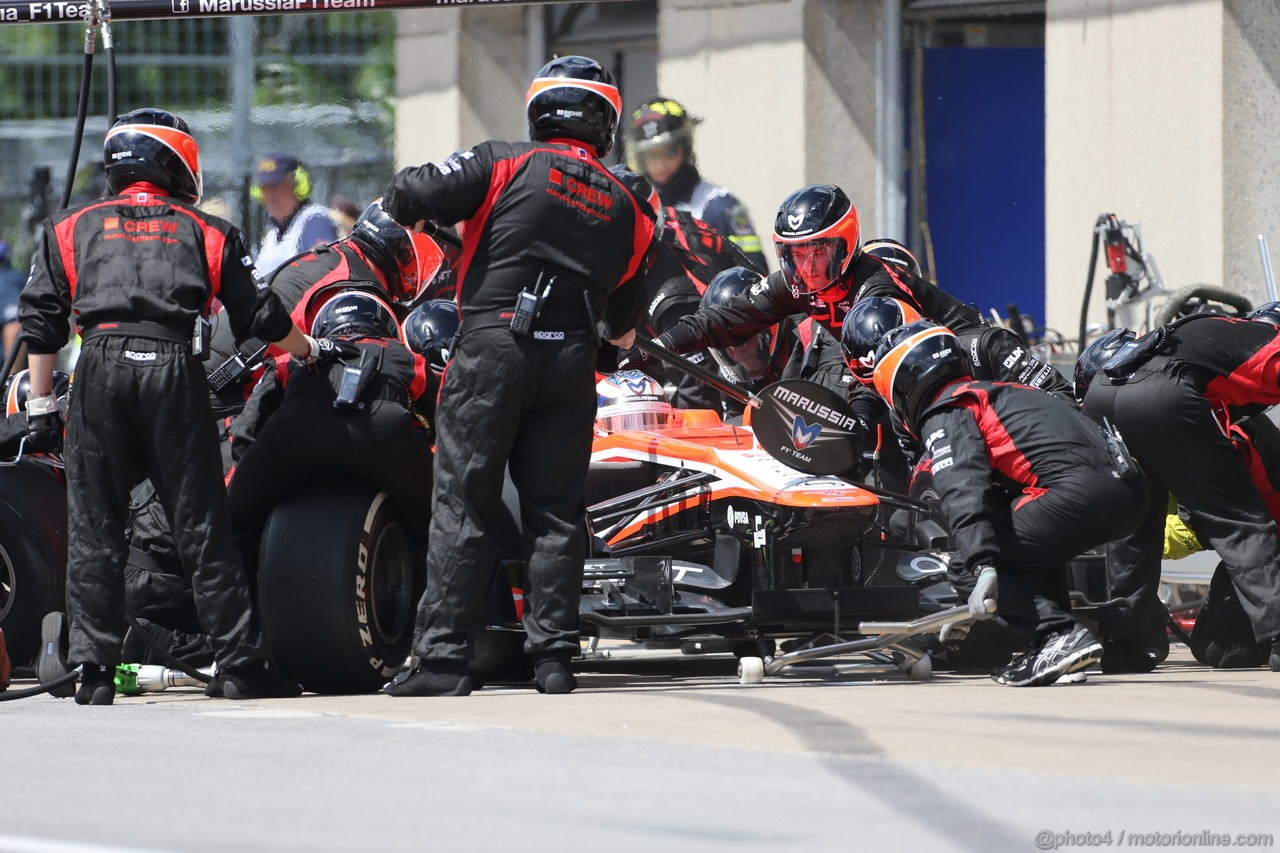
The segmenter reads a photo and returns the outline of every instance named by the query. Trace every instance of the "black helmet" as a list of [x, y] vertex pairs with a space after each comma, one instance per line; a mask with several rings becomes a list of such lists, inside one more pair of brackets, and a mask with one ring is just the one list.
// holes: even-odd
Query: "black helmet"
[[148, 108], [133, 111], [119, 117], [106, 134], [104, 145], [104, 158], [107, 187], [113, 193], [122, 192], [129, 184], [144, 181], [164, 189], [174, 197], [193, 204], [198, 202], [202, 193], [202, 176], [200, 164], [199, 148], [184, 120], [164, 110]]
[[437, 374], [443, 371], [451, 357], [461, 327], [461, 316], [457, 303], [447, 299], [432, 299], [415, 308], [406, 318], [403, 324], [403, 340], [410, 349], [423, 357]]
[[525, 94], [530, 138], [538, 142], [561, 137], [578, 140], [594, 146], [598, 157], [604, 157], [612, 147], [621, 111], [620, 93], [610, 72], [594, 60], [581, 56], [568, 56], [555, 59], [543, 66]]
[[1136, 334], [1127, 328], [1119, 328], [1108, 331], [1087, 345], [1078, 358], [1074, 373], [1074, 394], [1077, 401], [1083, 403], [1086, 392], [1096, 374], [1126, 343], [1136, 340]]
[[1259, 320], [1280, 328], [1280, 302], [1266, 302], [1247, 314], [1248, 319], [1255, 320]]
[[437, 272], [443, 260], [443, 251], [426, 233], [415, 233], [394, 221], [383, 209], [379, 199], [370, 204], [356, 221], [348, 238], [362, 249], [370, 261], [386, 275], [388, 294], [397, 302], [407, 305], [413, 301]]
[[745, 267], [732, 267], [717, 274], [708, 285], [702, 297], [701, 306], [706, 307], [724, 305], [732, 299], [749, 293], [752, 288], [763, 281], [764, 277], [758, 273]]
[[358, 337], [394, 338], [399, 336], [399, 326], [393, 311], [383, 300], [366, 291], [344, 290], [332, 296], [320, 306], [314, 317], [310, 334], [315, 337]]
[[863, 243], [862, 252], [874, 256], [888, 263], [896, 270], [904, 271], [916, 277], [920, 277], [923, 273], [917, 260], [907, 247], [897, 241], [887, 238], [877, 238]]
[[886, 334], [877, 351], [874, 373], [874, 387], [911, 433], [918, 436], [918, 420], [926, 408], [946, 385], [960, 379], [972, 378], [971, 369], [957, 338], [946, 328], [925, 320], [920, 320], [893, 329]]
[[[772, 331], [766, 330], [755, 335], [747, 341], [720, 349], [712, 349], [711, 353], [726, 377], [737, 382], [747, 382], [751, 379], [763, 375], [769, 364], [772, 350]], [[700, 307], [722, 306], [734, 299], [747, 295], [753, 287], [763, 281], [763, 276], [744, 267], [734, 267], [718, 273], [711, 281], [702, 296]]]
[[625, 186], [643, 208], [652, 211], [654, 220], [655, 236], [660, 238], [665, 224], [665, 214], [657, 191], [649, 180], [642, 174], [627, 168], [620, 163], [609, 167], [609, 171]]
[[840, 188], [833, 185], [810, 185], [797, 190], [785, 199], [778, 211], [774, 228], [774, 243], [783, 275], [795, 293], [815, 293], [826, 301], [835, 302], [847, 295], [849, 287], [846, 275], [859, 250], [859, 224], [857, 211], [849, 198]]
[[643, 102], [631, 113], [627, 133], [627, 162], [633, 170], [642, 171], [642, 160], [647, 153], [678, 149], [689, 163], [694, 162], [693, 133], [695, 126], [701, 122], [700, 118], [690, 115], [680, 102], [658, 95]]
[[873, 381], [877, 350], [885, 335], [895, 328], [921, 319], [921, 315], [909, 304], [901, 300], [883, 297], [870, 297], [858, 301], [848, 312], [843, 322], [841, 333], [841, 344], [845, 360], [855, 378], [867, 385]]
[[[30, 394], [30, 379], [29, 370], [23, 369], [9, 377], [4, 384], [3, 394], [5, 402], [5, 409], [6, 415], [13, 415], [25, 411], [25, 405]], [[70, 391], [70, 377], [61, 371], [54, 370], [52, 376], [52, 390], [55, 397], [62, 398]]]

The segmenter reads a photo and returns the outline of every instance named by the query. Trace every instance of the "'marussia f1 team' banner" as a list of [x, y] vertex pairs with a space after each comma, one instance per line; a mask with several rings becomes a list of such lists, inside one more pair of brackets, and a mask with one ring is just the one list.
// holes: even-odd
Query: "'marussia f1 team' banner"
[[[320, 13], [344, 11], [409, 9], [485, 5], [503, 5], [552, 2], [557, 0], [115, 0], [109, 4], [112, 21], [126, 20], [306, 13]], [[0, 0], [0, 23], [24, 24], [33, 23], [85, 23], [92, 13], [93, 4], [67, 0]], [[596, 2], [617, 2], [621, 0], [596, 0]]]

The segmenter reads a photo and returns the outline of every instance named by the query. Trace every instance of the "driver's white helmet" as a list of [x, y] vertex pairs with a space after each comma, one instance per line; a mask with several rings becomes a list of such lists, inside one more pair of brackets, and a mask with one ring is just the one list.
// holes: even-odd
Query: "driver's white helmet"
[[597, 430], [607, 433], [636, 430], [650, 430], [667, 426], [674, 420], [673, 410], [660, 383], [637, 369], [614, 373], [600, 380], [596, 385], [598, 406], [596, 424]]

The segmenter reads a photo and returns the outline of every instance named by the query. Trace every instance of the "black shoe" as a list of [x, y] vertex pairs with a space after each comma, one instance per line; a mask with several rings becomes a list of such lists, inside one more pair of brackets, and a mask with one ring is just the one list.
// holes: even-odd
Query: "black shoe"
[[1061, 676], [1083, 670], [1097, 662], [1102, 657], [1102, 646], [1082, 624], [1069, 629], [1050, 635], [1031, 651], [1016, 659], [1006, 667], [998, 668], [991, 673], [992, 679], [999, 683], [1016, 687], [1046, 686], [1057, 681]]
[[1101, 670], [1105, 674], [1139, 674], [1148, 673], [1154, 670], [1162, 658], [1157, 651], [1131, 641], [1108, 641], [1102, 644]]
[[1269, 667], [1272, 672], [1280, 672], [1280, 637], [1277, 637], [1272, 643], [1269, 655]]
[[284, 677], [273, 665], [266, 661], [260, 661], [251, 664], [221, 669], [205, 688], [205, 695], [212, 698], [225, 698], [231, 700], [241, 700], [275, 698], [295, 698], [303, 692], [300, 685]]
[[[72, 671], [65, 658], [66, 628], [66, 618], [64, 613], [55, 611], [47, 614], [41, 622], [41, 645], [36, 665], [36, 672], [39, 684], [46, 685]], [[61, 698], [71, 697], [76, 694], [75, 682], [72, 680], [48, 691], [49, 695]]]
[[115, 689], [114, 683], [115, 667], [101, 664], [84, 664], [80, 679], [80, 684], [74, 695], [75, 702], [80, 705], [109, 705], [113, 704]]
[[398, 697], [465, 696], [472, 692], [474, 683], [467, 664], [438, 661], [422, 661], [403, 678], [385, 685], [382, 691], [387, 695]]
[[568, 662], [560, 658], [552, 658], [535, 662], [535, 680], [537, 689], [540, 693], [549, 694], [568, 694], [577, 688], [577, 678], [571, 672]]

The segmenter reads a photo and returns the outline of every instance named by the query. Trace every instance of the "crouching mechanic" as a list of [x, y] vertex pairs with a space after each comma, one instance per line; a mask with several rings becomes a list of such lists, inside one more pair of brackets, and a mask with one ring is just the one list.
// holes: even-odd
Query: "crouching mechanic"
[[916, 321], [890, 331], [880, 346], [874, 373], [874, 387], [931, 456], [934, 480], [956, 549], [949, 568], [949, 577], [974, 609], [988, 599], [997, 599], [999, 617], [1031, 638], [1032, 650], [991, 673], [996, 682], [1012, 686], [1043, 686], [1100, 660], [1102, 645], [1071, 615], [1066, 562], [1085, 550], [1128, 534], [1140, 523], [1146, 506], [1144, 479], [1119, 445], [1069, 403], [1024, 386], [975, 380], [955, 335], [927, 321]]
[[646, 272], [654, 248], [655, 212], [600, 162], [613, 145], [621, 99], [611, 74], [588, 57], [568, 56], [548, 62], [533, 81], [525, 98], [531, 143], [487, 141], [438, 165], [429, 164], [399, 171], [383, 199], [387, 210], [400, 223], [463, 223], [464, 260], [458, 286], [463, 331], [443, 383], [437, 410], [437, 451], [427, 589], [418, 610], [417, 667], [407, 678], [385, 688], [394, 696], [466, 695], [474, 688], [468, 665], [495, 566], [493, 546], [488, 535], [499, 511], [506, 468], [518, 493], [527, 555], [524, 622], [538, 689], [548, 693], [568, 693], [577, 687], [569, 663], [579, 650], [578, 612], [587, 546], [584, 491], [595, 415], [595, 364], [601, 337], [613, 339], [634, 328], [643, 311]]
[[31, 354], [31, 394], [26, 410], [33, 433], [56, 432], [61, 415], [50, 385], [56, 353], [68, 341], [69, 316], [74, 313], [83, 342], [68, 412], [65, 452], [68, 501], [67, 603], [70, 619], [68, 663], [84, 666], [75, 700], [80, 704], [112, 704], [113, 678], [125, 632], [124, 575], [130, 488], [144, 475], [150, 478], [173, 526], [183, 567], [192, 577], [200, 620], [214, 647], [220, 671], [206, 692], [232, 699], [298, 695], [300, 687], [283, 679], [270, 664], [230, 528], [215, 429], [205, 375], [193, 351], [208, 344], [201, 328], [211, 300], [221, 299], [237, 337], [257, 336], [305, 359], [332, 352], [332, 343], [313, 340], [292, 324], [276, 296], [255, 286], [252, 261], [237, 228], [194, 207], [202, 194], [198, 145], [182, 119], [159, 109], [143, 109], [121, 116], [107, 133], [103, 151], [110, 197], [61, 211], [43, 222], [30, 280], [21, 297], [22, 334]]
[[[1168, 493], [1188, 512], [1193, 530], [1219, 554], [1252, 626], [1255, 643], [1270, 646], [1270, 669], [1280, 672], [1280, 549], [1274, 521], [1245, 460], [1230, 438], [1235, 425], [1280, 402], [1280, 332], [1264, 307], [1246, 319], [1204, 314], [1183, 318], [1135, 340], [1127, 330], [1116, 333], [1121, 345], [1116, 354], [1098, 369], [1084, 392], [1084, 413], [1096, 419], [1109, 418], [1122, 433], [1147, 473], [1150, 492], [1148, 514], [1134, 534], [1108, 546], [1107, 568], [1112, 594], [1129, 600], [1127, 617], [1106, 640], [1106, 671], [1143, 672], [1152, 670], [1162, 657], [1156, 633], [1160, 608], [1158, 593]], [[1093, 348], [1107, 348], [1107, 335], [1081, 353], [1082, 364]]]
[[228, 492], [233, 529], [250, 577], [255, 579], [263, 526], [270, 510], [283, 496], [320, 480], [345, 475], [373, 484], [386, 493], [403, 517], [420, 566], [425, 557], [432, 477], [432, 435], [416, 415], [416, 405], [434, 400], [439, 381], [422, 356], [405, 348], [391, 307], [372, 294], [352, 290], [332, 295], [317, 312], [312, 333], [336, 342], [342, 355], [338, 362], [313, 367], [280, 355], [260, 380], [232, 428], [232, 452], [236, 462]]

